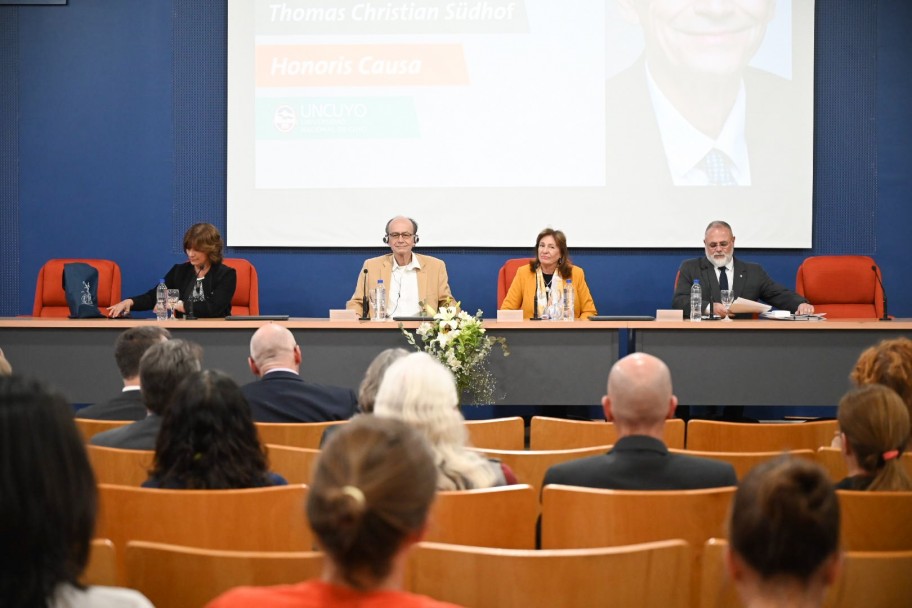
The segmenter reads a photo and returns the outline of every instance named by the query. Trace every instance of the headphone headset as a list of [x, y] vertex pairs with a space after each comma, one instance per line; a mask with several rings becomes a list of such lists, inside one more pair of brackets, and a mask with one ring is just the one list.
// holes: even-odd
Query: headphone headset
[[[385, 244], [389, 244], [389, 235], [385, 235], [382, 239], [383, 243]], [[416, 244], [419, 242], [419, 238], [417, 234], [413, 235], [414, 240], [414, 244]]]

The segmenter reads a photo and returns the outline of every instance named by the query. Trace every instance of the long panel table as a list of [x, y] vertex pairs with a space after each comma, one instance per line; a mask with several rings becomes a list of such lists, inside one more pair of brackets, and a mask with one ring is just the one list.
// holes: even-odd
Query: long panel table
[[[490, 334], [506, 338], [512, 355], [504, 359], [496, 348], [491, 361], [505, 405], [597, 405], [605, 390], [605, 381], [611, 365], [629, 349], [651, 353], [666, 361], [672, 372], [675, 391], [682, 405], [760, 405], [833, 406], [849, 386], [848, 375], [861, 350], [881, 340], [902, 335], [912, 338], [912, 322], [903, 319], [891, 322], [843, 321], [801, 322], [740, 320], [729, 322], [484, 322]], [[221, 369], [243, 384], [253, 379], [246, 362], [250, 336], [263, 322], [211, 320], [157, 322], [153, 320], [61, 320], [12, 318], [0, 320], [0, 343], [16, 372], [34, 375], [56, 384], [75, 403], [88, 403], [106, 399], [118, 390], [120, 381], [113, 358], [113, 344], [118, 334], [130, 325], [160, 323], [176, 337], [198, 342], [205, 348], [205, 367]], [[409, 347], [395, 322], [378, 323], [319, 319], [292, 319], [282, 323], [293, 332], [303, 351], [302, 376], [308, 380], [357, 388], [366, 367], [376, 354], [387, 347]], [[405, 327], [418, 327], [413, 321]]]
[[[0, 319], [0, 345], [17, 373], [34, 375], [56, 385], [73, 403], [89, 403], [109, 399], [122, 386], [112, 353], [116, 336], [130, 325], [159, 324], [170, 331], [173, 337], [195, 341], [204, 347], [204, 367], [223, 370], [241, 384], [254, 380], [247, 364], [250, 338], [263, 321], [187, 320], [170, 321], [94, 319], [90, 320], [12, 318]], [[511, 355], [504, 358], [496, 347], [491, 359], [503, 405], [597, 405], [603, 395], [607, 374], [619, 354], [619, 332], [626, 323], [501, 323], [485, 321], [489, 333], [506, 338]], [[368, 364], [381, 350], [391, 347], [410, 348], [396, 322], [364, 322], [321, 319], [292, 319], [280, 323], [291, 329], [302, 350], [301, 376], [311, 381], [357, 388]], [[418, 326], [417, 321], [404, 324], [412, 330]]]
[[865, 321], [836, 321], [802, 322], [766, 320], [739, 320], [730, 322], [633, 322], [628, 325], [633, 334], [634, 350], [656, 355], [668, 364], [672, 372], [675, 391], [682, 405], [735, 405], [834, 406], [850, 387], [849, 374], [862, 350], [882, 340], [901, 336], [912, 337], [912, 322], [903, 319], [889, 322]]

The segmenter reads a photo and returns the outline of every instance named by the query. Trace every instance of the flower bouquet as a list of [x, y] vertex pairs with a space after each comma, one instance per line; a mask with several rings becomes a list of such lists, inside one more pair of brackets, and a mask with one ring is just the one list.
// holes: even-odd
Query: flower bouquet
[[[400, 324], [401, 331], [412, 346], [435, 357], [450, 369], [456, 378], [457, 389], [460, 395], [468, 395], [474, 405], [489, 404], [495, 402], [496, 379], [488, 365], [490, 356], [495, 345], [499, 345], [504, 356], [508, 356], [509, 352], [505, 338], [488, 336], [483, 325], [483, 314], [480, 310], [473, 316], [459, 309], [459, 302], [454, 305], [440, 307], [436, 313], [429, 307], [428, 314], [433, 316], [433, 321], [422, 322], [413, 335]], [[416, 338], [416, 334], [421, 340], [420, 346]]]

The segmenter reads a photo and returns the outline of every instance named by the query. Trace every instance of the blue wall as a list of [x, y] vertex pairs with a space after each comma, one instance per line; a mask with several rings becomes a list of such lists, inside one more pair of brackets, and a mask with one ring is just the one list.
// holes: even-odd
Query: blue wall
[[[0, 7], [0, 296], [0, 315], [30, 314], [38, 268], [51, 257], [94, 257], [115, 259], [124, 270], [124, 296], [150, 288], [171, 264], [182, 260], [181, 237], [188, 224], [201, 220], [225, 227], [225, 110], [226, 0], [71, 0], [65, 7]], [[817, 0], [814, 243], [812, 250], [739, 251], [739, 256], [763, 263], [772, 276], [792, 287], [798, 264], [808, 255], [854, 253], [873, 255], [883, 269], [893, 315], [912, 316], [912, 275], [908, 235], [912, 211], [906, 200], [912, 181], [908, 151], [912, 142], [907, 100], [912, 92], [912, 50], [907, 33], [912, 27], [912, 4], [905, 0]], [[229, 256], [250, 258], [260, 272], [261, 312], [324, 317], [329, 309], [341, 307], [350, 295], [363, 258], [383, 252], [379, 225], [377, 249], [232, 249]], [[574, 261], [585, 268], [600, 312], [608, 314], [649, 314], [670, 304], [673, 278], [682, 258], [700, 255], [701, 235], [695, 233], [691, 250], [574, 250]], [[495, 310], [496, 273], [503, 259], [529, 253], [525, 250], [429, 249], [448, 263], [453, 291], [467, 309]], [[628, 226], [605, 226], [605, 230], [642, 229]], [[445, 227], [424, 226], [424, 233]]]

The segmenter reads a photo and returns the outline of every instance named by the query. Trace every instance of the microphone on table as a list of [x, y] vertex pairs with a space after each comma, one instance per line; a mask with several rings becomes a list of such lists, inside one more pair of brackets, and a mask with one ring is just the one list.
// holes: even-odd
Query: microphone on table
[[194, 264], [193, 266], [195, 273], [195, 281], [191, 290], [190, 296], [187, 301], [187, 311], [185, 315], [185, 320], [196, 320], [197, 318], [194, 314], [193, 310], [194, 302], [194, 294], [196, 287], [198, 283], [199, 275], [202, 269], [201, 265], [198, 269]]
[[888, 315], [887, 298], [887, 294], [876, 265], [872, 265], [871, 268], [877, 280], [881, 287], [883, 296], [883, 316], [878, 320], [883, 321], [891, 321]]
[[530, 321], [540, 321], [542, 320], [539, 314], [539, 306], [538, 308], [539, 300], [539, 286], [536, 275], [535, 279], [535, 283], [536, 287], [535, 292], [533, 304], [533, 315], [530, 319]]
[[362, 272], [364, 280], [363, 287], [362, 311], [362, 315], [359, 320], [369, 320], [369, 308], [368, 285], [367, 287], [368, 279], [368, 271], [365, 267]]

